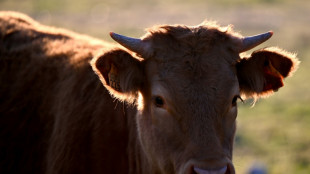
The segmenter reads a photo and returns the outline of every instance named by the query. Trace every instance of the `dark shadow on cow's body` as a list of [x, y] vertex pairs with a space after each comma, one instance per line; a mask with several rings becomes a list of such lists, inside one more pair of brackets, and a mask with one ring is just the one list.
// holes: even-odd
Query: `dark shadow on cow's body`
[[[94, 55], [103, 49], [109, 48], [107, 44], [69, 32], [41, 26], [25, 16], [16, 14], [1, 14], [0, 19], [0, 117], [0, 173], [36, 173], [41, 174], [46, 172], [48, 163], [50, 173], [127, 173], [128, 163], [127, 155], [128, 137], [128, 119], [134, 118], [135, 109], [112, 99], [107, 91], [100, 82], [89, 64]], [[131, 112], [133, 115], [126, 114]]]

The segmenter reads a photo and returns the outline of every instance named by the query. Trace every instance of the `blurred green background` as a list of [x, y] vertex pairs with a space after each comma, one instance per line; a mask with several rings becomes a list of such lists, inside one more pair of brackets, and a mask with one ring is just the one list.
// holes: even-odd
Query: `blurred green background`
[[180, 23], [188, 25], [196, 25], [207, 19], [216, 21], [223, 26], [233, 23], [235, 30], [244, 35], [251, 35], [273, 30], [275, 34], [270, 40], [259, 47], [278, 46], [292, 52], [298, 53], [301, 62], [300, 67], [293, 77], [286, 79], [285, 87], [267, 99], [261, 99], [251, 108], [251, 102], [239, 103], [238, 127], [235, 144], [234, 161], [237, 173], [244, 174], [255, 164], [264, 165], [267, 169], [269, 174], [280, 174], [284, 173], [295, 174], [310, 174], [310, 168], [310, 59], [310, 0], [213, 0], [148, 0], [30, 0], [0, 0], [0, 10], [11, 10], [23, 12], [44, 24], [65, 28], [106, 40], [112, 41], [108, 36], [109, 31], [114, 31], [126, 35], [137, 37], [143, 36], [145, 28], [158, 24], [171, 24]]

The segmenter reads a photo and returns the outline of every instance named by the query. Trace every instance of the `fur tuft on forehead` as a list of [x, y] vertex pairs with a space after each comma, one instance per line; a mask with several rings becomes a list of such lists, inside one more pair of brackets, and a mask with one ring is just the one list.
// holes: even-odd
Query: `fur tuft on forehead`
[[233, 31], [233, 26], [231, 25], [224, 27], [220, 27], [216, 22], [212, 21], [206, 21], [196, 26], [174, 25], [164, 25], [154, 26], [147, 29], [147, 34], [142, 37], [143, 40], [151, 42], [153, 48], [150, 52], [149, 56], [154, 56], [155, 52], [158, 51], [163, 52], [169, 54], [181, 54], [180, 51], [184, 53], [191, 51], [191, 52], [195, 51], [196, 53], [208, 51], [211, 48], [216, 45], [223, 46], [230, 49], [234, 50], [238, 46], [240, 41], [241, 35]]
[[213, 21], [205, 21], [200, 24], [196, 26], [190, 26], [175, 24], [177, 25], [162, 25], [154, 26], [150, 28], [147, 28], [146, 31], [148, 32], [145, 36], [145, 38], [156, 35], [164, 35], [168, 34], [172, 36], [177, 38], [181, 38], [187, 35], [188, 34], [192, 34], [199, 33], [197, 34], [207, 35], [210, 37], [216, 37], [216, 35], [221, 34], [225, 35], [225, 36], [230, 34], [237, 35], [235, 34], [240, 35], [238, 34], [233, 32], [233, 25], [229, 25], [225, 27], [222, 27], [217, 24], [217, 22]]

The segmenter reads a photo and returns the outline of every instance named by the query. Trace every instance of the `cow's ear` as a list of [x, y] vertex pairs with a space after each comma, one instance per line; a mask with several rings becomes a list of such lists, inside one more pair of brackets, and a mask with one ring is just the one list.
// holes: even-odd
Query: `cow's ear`
[[91, 61], [91, 65], [96, 74], [98, 75], [101, 81], [113, 96], [121, 100], [125, 100], [129, 102], [133, 102], [137, 95], [139, 90], [142, 85], [143, 81], [143, 74], [142, 63], [137, 59], [131, 56], [132, 55], [125, 51], [120, 49], [112, 50], [103, 53], [96, 57]]
[[265, 97], [271, 94], [276, 91], [283, 86], [283, 79], [289, 76], [295, 71], [298, 66], [299, 62], [297, 59], [295, 54], [289, 53], [278, 48], [272, 47], [263, 49], [253, 52], [251, 56], [243, 59], [236, 65], [237, 69], [237, 74], [239, 82], [240, 90], [242, 94], [248, 97], [252, 97], [256, 98], [261, 97]]

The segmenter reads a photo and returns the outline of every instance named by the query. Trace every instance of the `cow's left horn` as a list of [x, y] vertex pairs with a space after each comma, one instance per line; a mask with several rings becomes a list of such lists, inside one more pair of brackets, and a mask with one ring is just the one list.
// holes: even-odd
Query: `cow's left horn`
[[114, 33], [115, 32], [110, 32], [110, 35], [112, 39], [113, 39], [120, 44], [126, 48], [132, 51], [141, 55], [142, 55], [146, 52], [147, 44], [140, 39], [134, 38], [129, 37]]
[[255, 47], [269, 39], [274, 34], [272, 33], [274, 32], [270, 31], [269, 32], [253, 36], [245, 37], [242, 39], [242, 45], [239, 49], [238, 51], [241, 53], [242, 52], [248, 51], [249, 50]]

